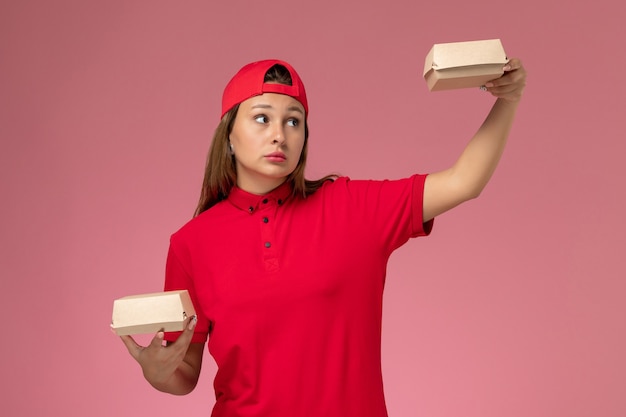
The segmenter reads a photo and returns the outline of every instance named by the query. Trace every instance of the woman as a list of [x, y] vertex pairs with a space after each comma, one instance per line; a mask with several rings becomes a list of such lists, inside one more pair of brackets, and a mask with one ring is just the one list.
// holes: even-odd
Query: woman
[[222, 116], [209, 152], [201, 196], [194, 218], [171, 237], [166, 270], [165, 290], [188, 289], [197, 311], [184, 332], [169, 334], [158, 332], [148, 347], [139, 346], [129, 335], [121, 338], [142, 369], [145, 377], [157, 390], [181, 395], [191, 392], [198, 381], [205, 341], [219, 368], [214, 383], [216, 400], [212, 416], [386, 416], [381, 370], [381, 340], [382, 298], [386, 264], [391, 253], [410, 238], [429, 234], [436, 216], [480, 194], [490, 178], [500, 158], [525, 84], [526, 73], [519, 59], [512, 59], [504, 68], [506, 74], [484, 86], [497, 99], [488, 116], [453, 166], [441, 172], [392, 181], [353, 181], [344, 177], [326, 177], [314, 182], [304, 179], [308, 134], [307, 122], [308, 106], [304, 85], [295, 70], [286, 62], [275, 60], [258, 61], [242, 68], [225, 87], [222, 105]]

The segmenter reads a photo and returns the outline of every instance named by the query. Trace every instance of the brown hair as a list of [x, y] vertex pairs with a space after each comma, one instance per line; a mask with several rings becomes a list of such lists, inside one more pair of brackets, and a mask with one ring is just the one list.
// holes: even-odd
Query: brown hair
[[[229, 137], [240, 105], [236, 105], [226, 113], [216, 128], [207, 158], [200, 198], [196, 209], [194, 213], [194, 217], [207, 210], [219, 202], [227, 198], [231, 190], [236, 184], [237, 176], [235, 160], [229, 149]], [[305, 119], [305, 140], [298, 164], [292, 173], [285, 180], [292, 183], [292, 196], [296, 198], [305, 198], [316, 191], [327, 181], [336, 179], [336, 175], [329, 175], [317, 180], [307, 180], [304, 175], [307, 155], [309, 130]], [[292, 80], [288, 70], [283, 65], [275, 65], [266, 72], [264, 82], [268, 82], [292, 85]]]

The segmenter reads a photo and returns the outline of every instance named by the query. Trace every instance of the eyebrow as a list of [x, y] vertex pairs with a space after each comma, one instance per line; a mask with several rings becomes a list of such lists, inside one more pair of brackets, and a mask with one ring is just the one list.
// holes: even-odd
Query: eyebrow
[[[251, 106], [252, 109], [259, 108], [269, 108], [269, 109], [273, 108], [271, 105], [267, 104], [258, 104]], [[299, 107], [294, 105], [295, 106], [290, 106], [286, 109], [289, 111], [296, 111], [304, 115], [304, 113]]]

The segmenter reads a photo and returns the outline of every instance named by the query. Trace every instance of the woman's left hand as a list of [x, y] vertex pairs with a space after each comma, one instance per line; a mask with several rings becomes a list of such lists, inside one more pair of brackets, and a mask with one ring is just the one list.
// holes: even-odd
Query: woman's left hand
[[500, 98], [512, 102], [516, 102], [520, 100], [526, 84], [526, 79], [527, 73], [520, 59], [512, 58], [504, 67], [504, 73], [501, 77], [486, 83], [485, 86], [486, 90], [491, 93], [494, 97]]

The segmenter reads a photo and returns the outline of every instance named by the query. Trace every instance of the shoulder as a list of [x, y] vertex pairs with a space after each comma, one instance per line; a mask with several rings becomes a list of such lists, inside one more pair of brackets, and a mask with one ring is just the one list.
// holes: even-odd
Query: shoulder
[[302, 204], [309, 205], [329, 205], [338, 209], [341, 207], [362, 207], [365, 203], [369, 204], [375, 201], [382, 203], [391, 200], [395, 201], [403, 199], [413, 194], [415, 189], [420, 187], [415, 185], [423, 184], [423, 176], [418, 174], [410, 177], [390, 180], [390, 179], [377, 180], [373, 179], [353, 179], [348, 176], [337, 177], [334, 181], [328, 181], [324, 184], [314, 193], [302, 200]]
[[410, 189], [415, 183], [422, 184], [427, 175], [420, 174], [416, 174], [409, 177], [397, 179], [384, 179], [380, 180], [374, 179], [350, 179], [352, 177], [344, 176], [336, 178], [335, 181], [328, 182], [319, 190], [330, 193], [334, 192], [339, 193], [348, 193], [372, 191], [383, 189], [395, 190]]
[[174, 243], [187, 241], [205, 235], [210, 231], [213, 234], [219, 231], [215, 228], [224, 227], [224, 217], [228, 215], [228, 208], [232, 206], [225, 201], [221, 201], [210, 208], [191, 219], [171, 235], [171, 242]]

